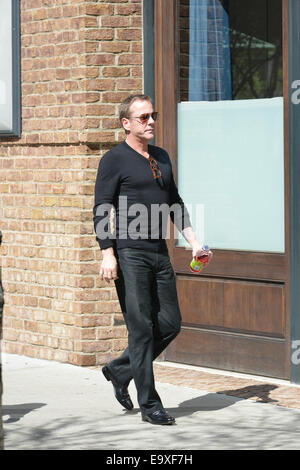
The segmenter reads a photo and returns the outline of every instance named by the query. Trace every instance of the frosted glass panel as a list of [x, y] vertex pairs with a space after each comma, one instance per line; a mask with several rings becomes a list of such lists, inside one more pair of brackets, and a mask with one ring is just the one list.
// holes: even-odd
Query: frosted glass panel
[[[265, 99], [233, 101], [189, 102], [178, 103], [178, 186], [179, 192], [190, 211], [194, 229], [200, 240], [213, 248], [273, 252], [284, 252], [284, 163], [283, 140], [283, 97]], [[179, 235], [178, 246], [187, 246], [185, 240]]]

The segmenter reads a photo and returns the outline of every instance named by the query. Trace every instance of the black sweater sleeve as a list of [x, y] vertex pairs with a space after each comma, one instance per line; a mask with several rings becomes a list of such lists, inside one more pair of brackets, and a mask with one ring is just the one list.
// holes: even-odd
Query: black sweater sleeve
[[118, 158], [109, 150], [101, 159], [99, 163], [95, 186], [94, 202], [93, 215], [94, 227], [96, 235], [96, 240], [98, 241], [99, 245], [102, 250], [114, 246], [113, 238], [115, 238], [111, 224], [111, 212], [115, 207], [115, 199], [119, 185], [120, 174], [118, 166]]
[[[169, 189], [170, 193], [170, 217], [172, 221], [180, 232], [184, 229], [191, 226], [191, 222], [189, 214], [185, 205], [182, 199], [179, 194], [178, 189], [174, 180], [173, 173], [172, 171], [171, 176], [170, 185]], [[171, 166], [171, 161], [170, 164]]]

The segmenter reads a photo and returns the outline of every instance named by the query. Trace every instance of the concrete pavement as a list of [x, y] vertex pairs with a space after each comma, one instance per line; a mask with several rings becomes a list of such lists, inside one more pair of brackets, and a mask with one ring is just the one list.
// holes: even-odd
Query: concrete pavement
[[155, 426], [141, 421], [134, 384], [130, 384], [129, 391], [136, 407], [131, 411], [124, 410], [114, 397], [111, 383], [107, 382], [99, 370], [84, 368], [71, 365], [10, 354], [2, 353], [3, 381], [4, 388], [3, 399], [3, 422], [5, 437], [5, 450], [106, 450], [110, 451], [125, 450], [218, 450], [226, 449], [243, 450], [300, 449], [300, 410], [282, 407], [196, 389], [157, 382], [157, 389], [167, 410], [176, 418], [177, 425], [171, 426]]

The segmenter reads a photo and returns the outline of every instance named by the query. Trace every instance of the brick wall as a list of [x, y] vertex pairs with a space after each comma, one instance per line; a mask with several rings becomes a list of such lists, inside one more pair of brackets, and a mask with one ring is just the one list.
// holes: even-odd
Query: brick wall
[[113, 145], [125, 137], [118, 123], [118, 105], [130, 92], [142, 92], [142, 2], [137, 0], [97, 1], [63, 0], [21, 0], [21, 36], [22, 138], [0, 139], [0, 226], [3, 236], [1, 250], [2, 278], [4, 294], [3, 349], [8, 352], [83, 365], [101, 364], [121, 353], [127, 343], [126, 332], [114, 285], [99, 280], [101, 252], [95, 240], [92, 217], [94, 183], [100, 157]]

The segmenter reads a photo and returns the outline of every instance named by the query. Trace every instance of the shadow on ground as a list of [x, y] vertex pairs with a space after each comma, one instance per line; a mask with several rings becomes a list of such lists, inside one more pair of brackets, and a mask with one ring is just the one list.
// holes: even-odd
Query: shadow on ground
[[[208, 394], [193, 398], [182, 402], [176, 407], [168, 407], [166, 402], [165, 404], [165, 408], [167, 412], [176, 418], [184, 417], [185, 416], [189, 416], [200, 411], [213, 411], [220, 410], [227, 407], [232, 405], [242, 399], [235, 397], [221, 397], [214, 393], [208, 393]], [[140, 408], [135, 408], [130, 411], [124, 410], [124, 414], [136, 414], [140, 413]]]
[[10, 405], [4, 405], [2, 408], [3, 423], [7, 424], [16, 422], [23, 418], [23, 417], [29, 413], [46, 405], [45, 403], [24, 403], [26, 404]]
[[278, 403], [278, 401], [273, 399], [269, 396], [270, 392], [278, 388], [278, 385], [268, 384], [263, 384], [259, 385], [252, 385], [237, 389], [226, 390], [218, 391], [218, 393], [241, 398], [244, 399], [250, 399], [256, 397], [258, 402], [269, 403]]
[[[270, 392], [278, 387], [277, 385], [269, 384], [263, 384], [250, 386], [237, 389], [232, 389], [219, 391], [216, 393], [210, 393], [181, 402], [177, 407], [168, 407], [166, 402], [165, 407], [169, 414], [177, 418], [188, 416], [201, 411], [214, 411], [223, 409], [233, 405], [238, 401], [248, 399], [257, 398], [255, 401], [263, 403], [278, 403], [278, 401], [273, 399], [269, 396]], [[125, 414], [136, 414], [141, 411], [137, 408], [130, 411], [124, 410]]]

